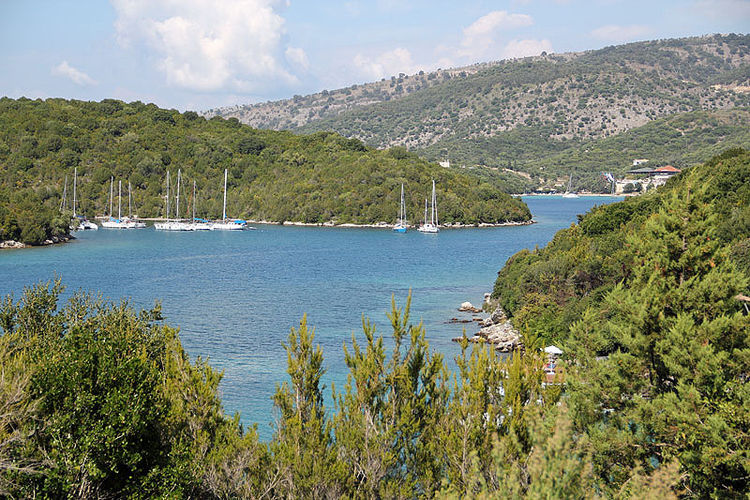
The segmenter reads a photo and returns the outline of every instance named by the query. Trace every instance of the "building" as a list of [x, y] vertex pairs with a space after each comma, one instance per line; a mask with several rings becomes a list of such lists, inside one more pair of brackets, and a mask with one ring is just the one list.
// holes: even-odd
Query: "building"
[[618, 195], [626, 192], [626, 186], [631, 185], [638, 191], [642, 192], [663, 185], [671, 177], [680, 173], [681, 169], [675, 167], [670, 165], [660, 166], [662, 167], [650, 168], [647, 167], [630, 170], [627, 174], [628, 178], [620, 180], [616, 182], [615, 191]]

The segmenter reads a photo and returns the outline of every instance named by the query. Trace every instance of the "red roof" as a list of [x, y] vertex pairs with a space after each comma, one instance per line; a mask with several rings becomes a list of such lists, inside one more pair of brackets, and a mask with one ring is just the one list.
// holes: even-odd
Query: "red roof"
[[670, 165], [666, 165], [668, 166], [659, 167], [653, 170], [656, 172], [672, 172], [677, 173], [681, 172], [681, 170], [677, 168]]

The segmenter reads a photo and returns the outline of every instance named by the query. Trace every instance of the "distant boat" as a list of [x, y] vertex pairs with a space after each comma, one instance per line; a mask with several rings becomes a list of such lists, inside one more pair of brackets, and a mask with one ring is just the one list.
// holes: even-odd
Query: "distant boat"
[[131, 193], [131, 185], [128, 180], [128, 216], [125, 218], [123, 220], [129, 228], [138, 229], [147, 227], [144, 222], [138, 220], [132, 216]]
[[221, 221], [212, 223], [211, 230], [244, 230], [246, 227], [246, 223], [244, 220], [234, 219], [227, 219], [226, 213], [227, 191], [227, 169], [225, 169], [224, 184], [223, 214]]
[[122, 182], [118, 180], [118, 217], [114, 218], [111, 214], [112, 210], [113, 183], [113, 179], [111, 176], [110, 201], [110, 215], [109, 219], [102, 222], [102, 227], [109, 229], [130, 229], [134, 228], [130, 221], [121, 218], [121, 192]]
[[439, 227], [437, 213], [436, 199], [435, 182], [433, 178], [432, 185], [432, 197], [430, 209], [430, 220], [428, 223], [427, 208], [427, 200], [425, 200], [425, 219], [424, 224], [417, 229], [419, 232], [428, 233], [439, 233]]
[[397, 224], [393, 227], [393, 231], [401, 233], [407, 233], [407, 225], [405, 213], [405, 206], [404, 187], [402, 183], [401, 188], [401, 194], [400, 205], [399, 220]]
[[568, 187], [566, 191], [562, 196], [562, 198], [566, 198], [570, 199], [575, 198], [579, 198], [579, 195], [571, 190], [572, 188], [572, 173], [571, 173], [569, 178], [569, 182]]
[[170, 220], [170, 198], [169, 194], [170, 180], [170, 175], [168, 170], [167, 175], [166, 204], [166, 220], [167, 221], [153, 224], [156, 230], [171, 231], [189, 231], [193, 230], [190, 223], [180, 220], [179, 215], [180, 188], [181, 182], [181, 171], [179, 168], [178, 171], [176, 203], [175, 216], [175, 220]]
[[196, 218], [196, 182], [194, 179], [193, 186], [192, 211], [192, 223], [191, 221], [192, 230], [198, 231], [203, 230], [211, 230], [212, 226], [211, 222], [205, 219]]
[[[78, 220], [77, 230], [97, 230], [98, 228], [97, 224], [87, 220], [85, 216], [79, 215], [76, 213], [77, 205], [77, 168], [75, 168], [74, 171], [73, 199], [72, 212], [73, 210], [73, 217]], [[67, 176], [66, 180], [63, 199], [65, 199], [65, 194], [67, 190]]]

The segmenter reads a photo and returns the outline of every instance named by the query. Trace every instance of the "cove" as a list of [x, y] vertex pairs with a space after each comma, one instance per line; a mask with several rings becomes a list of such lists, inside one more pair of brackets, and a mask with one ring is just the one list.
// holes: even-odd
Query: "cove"
[[327, 396], [333, 383], [341, 391], [346, 377], [342, 346], [354, 333], [361, 339], [362, 314], [370, 318], [385, 337], [389, 335], [387, 312], [392, 295], [401, 307], [412, 290], [412, 322], [423, 320], [431, 347], [444, 355], [451, 368], [459, 347], [450, 341], [466, 326], [469, 335], [477, 331], [475, 325], [448, 324], [450, 317], [462, 317], [455, 309], [466, 299], [480, 305], [484, 293], [491, 291], [496, 273], [510, 256], [521, 249], [545, 245], [558, 230], [576, 221], [576, 217], [598, 204], [610, 203], [620, 198], [586, 197], [575, 199], [524, 197], [537, 223], [525, 226], [444, 230], [437, 234], [422, 234], [412, 230], [403, 235], [384, 229], [297, 227], [259, 225], [257, 231], [169, 233], [152, 230], [106, 230], [78, 233], [76, 241], [62, 245], [0, 252], [0, 297], [12, 293], [17, 300], [25, 287], [60, 276], [66, 286], [65, 299], [78, 290], [95, 291], [116, 302], [126, 297], [135, 308], [148, 308], [160, 299], [167, 323], [180, 327], [183, 346], [192, 357], [201, 356], [224, 373], [221, 390], [226, 413], [241, 412], [243, 424], [258, 423], [260, 437], [270, 438], [273, 415], [272, 395], [277, 384], [287, 380], [285, 352], [281, 344], [305, 313], [325, 356]]

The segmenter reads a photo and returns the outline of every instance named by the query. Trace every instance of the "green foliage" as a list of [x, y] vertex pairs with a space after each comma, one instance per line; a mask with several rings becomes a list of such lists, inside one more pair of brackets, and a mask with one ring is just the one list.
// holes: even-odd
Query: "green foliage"
[[[116, 496], [142, 498], [177, 494], [183, 496], [216, 494], [218, 485], [212, 481], [220, 457], [225, 471], [234, 449], [242, 443], [244, 459], [250, 464], [261, 461], [266, 453], [251, 432], [245, 439], [236, 419], [225, 418], [217, 394], [220, 375], [200, 361], [191, 365], [180, 345], [176, 330], [160, 323], [160, 308], [136, 313], [125, 303], [116, 306], [77, 293], [65, 307], [57, 308], [62, 286], [57, 282], [27, 289], [19, 303], [8, 297], [0, 308], [2, 370], [14, 391], [4, 393], [7, 401], [15, 401], [0, 438], [5, 456], [0, 472], [5, 493], [11, 496], [76, 497]], [[26, 416], [18, 428], [11, 427], [20, 414]], [[224, 490], [233, 490], [228, 480], [222, 486]]]
[[748, 492], [744, 478], [748, 473], [748, 394], [744, 389], [750, 350], [750, 321], [736, 295], [749, 293], [750, 277], [744, 260], [750, 231], [744, 218], [750, 205], [750, 152], [732, 149], [670, 181], [664, 189], [625, 202], [597, 208], [581, 218], [580, 223], [558, 233], [546, 248], [514, 255], [499, 274], [493, 293], [516, 323], [561, 346], [573, 364], [566, 391], [575, 430], [590, 437], [592, 466], [599, 487], [628, 496], [649, 483], [643, 477], [632, 483], [634, 469], [661, 474], [663, 464], [679, 464], [679, 482], [672, 491], [704, 497], [741, 496]]
[[[78, 171], [78, 212], [91, 215], [108, 213], [109, 177], [131, 181], [134, 212], [143, 217], [163, 216], [166, 171], [181, 168], [184, 180], [197, 180], [197, 215], [216, 219], [222, 214], [223, 170], [228, 168], [228, 213], [233, 217], [274, 222], [293, 221], [312, 223], [371, 223], [395, 221], [402, 182], [407, 192], [407, 212], [416, 221], [424, 196], [429, 196], [432, 178], [436, 180], [441, 222], [473, 224], [484, 222], [524, 221], [531, 217], [525, 203], [502, 193], [502, 181], [495, 179], [478, 180], [473, 176], [438, 167], [400, 149], [381, 151], [366, 147], [359, 141], [324, 132], [300, 137], [289, 133], [255, 130], [234, 120], [206, 119], [142, 104], [107, 100], [97, 103], [57, 99], [37, 100], [1, 98], [0, 105], [0, 161], [7, 168], [0, 182], [0, 237], [38, 243], [56, 233], [67, 234], [67, 219], [57, 215], [65, 177], [72, 179], [75, 167]], [[186, 196], [180, 205], [192, 207], [192, 195]]]

